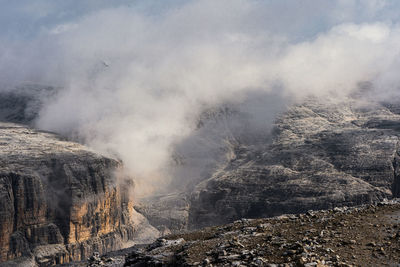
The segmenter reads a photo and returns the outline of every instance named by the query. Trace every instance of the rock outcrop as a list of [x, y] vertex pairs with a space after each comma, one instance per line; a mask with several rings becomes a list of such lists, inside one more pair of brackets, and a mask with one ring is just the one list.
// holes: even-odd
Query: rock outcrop
[[187, 230], [188, 225], [189, 211], [190, 207], [187, 196], [183, 193], [179, 194], [164, 195], [153, 197], [147, 201], [143, 199], [140, 201], [142, 202], [135, 205], [135, 209], [146, 217], [151, 225], [155, 227], [159, 230], [161, 235], [169, 234], [171, 231], [176, 232], [183, 231]]
[[216, 171], [212, 177], [199, 184], [192, 193], [189, 223], [193, 228], [216, 224], [225, 223], [241, 218], [269, 217], [285, 213], [298, 213], [313, 209], [323, 209], [346, 205], [354, 205], [378, 201], [384, 198], [398, 197], [400, 182], [399, 178], [400, 168], [399, 156], [400, 116], [395, 105], [357, 101], [352, 99], [324, 101], [314, 99], [291, 108], [276, 120], [271, 143], [255, 146], [244, 143], [240, 143], [233, 147], [230, 161], [222, 168]]
[[357, 101], [353, 99], [323, 101], [314, 99], [291, 108], [276, 120], [271, 143], [255, 146], [244, 143], [239, 143], [233, 147], [230, 160], [226, 165], [215, 172], [212, 177], [199, 184], [192, 193], [189, 223], [194, 228], [215, 224], [225, 223], [241, 218], [269, 217], [285, 213], [298, 213], [313, 209], [323, 209], [346, 205], [354, 205], [378, 201], [384, 198], [398, 197], [400, 182], [399, 142], [400, 132], [400, 115], [395, 105]]
[[[175, 198], [186, 202], [188, 218], [181, 219], [189, 230], [211, 225], [228, 223], [241, 218], [257, 218], [274, 216], [285, 213], [298, 213], [313, 209], [327, 209], [339, 206], [350, 206], [379, 201], [385, 198], [400, 197], [400, 152], [399, 148], [400, 128], [400, 102], [386, 103], [368, 100], [362, 97], [351, 97], [338, 99], [310, 99], [301, 104], [294, 105], [278, 116], [272, 124], [272, 128], [255, 133], [248, 129], [239, 131], [241, 125], [246, 125], [240, 110], [229, 112], [217, 112], [210, 121], [204, 120], [196, 135], [199, 140], [212, 140], [214, 149], [209, 155], [215, 162], [202, 177], [196, 177], [197, 184], [186, 189], [187, 197], [177, 194]], [[164, 197], [155, 198], [150, 206], [152, 220], [157, 225], [162, 224], [171, 226], [171, 231], [185, 229], [181, 224], [178, 229], [172, 224], [165, 223], [167, 205], [176, 210], [172, 195], [168, 195], [166, 202]], [[182, 163], [196, 161], [189, 154], [180, 154]], [[216, 157], [212, 156], [218, 150], [220, 154]], [[205, 132], [204, 127], [213, 129]], [[158, 206], [164, 207], [158, 212]]]
[[[0, 122], [0, 262], [26, 257], [29, 262], [35, 262], [40, 266], [47, 266], [86, 258], [96, 251], [102, 253], [122, 248], [128, 241], [133, 240], [140, 234], [140, 238], [153, 237], [158, 234], [154, 228], [150, 227], [145, 219], [133, 209], [133, 201], [131, 191], [134, 184], [117, 173], [121, 162], [100, 155], [79, 144], [63, 140], [55, 134], [38, 131], [16, 124]], [[146, 236], [142, 235], [146, 231]]]

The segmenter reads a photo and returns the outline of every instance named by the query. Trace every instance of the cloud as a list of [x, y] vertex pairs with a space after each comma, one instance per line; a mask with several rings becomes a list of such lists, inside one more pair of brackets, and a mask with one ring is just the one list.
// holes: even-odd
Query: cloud
[[[4, 87], [10, 88], [22, 81], [29, 81], [61, 87], [57, 97], [46, 102], [36, 123], [38, 127], [74, 137], [104, 153], [115, 154], [123, 160], [128, 170], [136, 177], [144, 177], [147, 182], [168, 175], [161, 172], [170, 160], [173, 147], [194, 134], [196, 121], [205, 109], [228, 103], [256, 103], [248, 100], [255, 94], [283, 95], [287, 99], [301, 99], [310, 95], [340, 94], [345, 95], [356, 89], [360, 81], [371, 81], [382, 95], [396, 92], [399, 47], [399, 28], [392, 10], [399, 9], [395, 1], [264, 1], [225, 0], [217, 1], [205, 0], [200, 1], [145, 1], [119, 1], [111, 6], [108, 1], [78, 1], [75, 6], [52, 1], [24, 2], [20, 4], [6, 4], [3, 13], [30, 14], [27, 18], [17, 17], [22, 22], [33, 22], [29, 32], [20, 32], [15, 21], [7, 20], [5, 25], [11, 25], [18, 38], [3, 29], [0, 33], [0, 80]], [[277, 106], [266, 102], [264, 107], [251, 110], [239, 107], [259, 121], [263, 119], [263, 113], [276, 114]], [[265, 132], [268, 127], [257, 127]]]
[[[375, 81], [380, 79], [388, 69], [397, 69], [396, 61], [398, 56], [399, 50], [395, 45], [399, 38], [398, 26], [393, 26], [380, 23], [359, 25], [353, 24], [343, 24], [332, 28], [329, 32], [320, 34], [313, 40], [290, 45], [283, 57], [278, 59], [277, 63], [276, 71], [280, 81], [284, 82], [284, 88], [289, 90], [288, 94], [321, 94], [335, 92], [343, 94], [347, 94], [354, 90], [359, 82], [368, 81]], [[385, 88], [385, 90], [392, 90], [392, 88]]]

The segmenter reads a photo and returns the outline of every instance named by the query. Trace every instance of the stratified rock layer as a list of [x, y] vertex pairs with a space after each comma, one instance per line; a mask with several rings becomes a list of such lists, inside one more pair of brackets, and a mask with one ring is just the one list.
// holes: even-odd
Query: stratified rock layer
[[120, 165], [118, 161], [100, 155], [79, 144], [62, 140], [54, 134], [33, 130], [16, 124], [0, 123], [0, 262], [22, 257], [34, 258], [40, 266], [84, 259], [96, 251], [103, 253], [123, 247], [124, 242], [134, 238], [138, 223], [143, 223], [143, 218], [134, 212], [131, 194], [132, 184], [122, 178], [118, 180], [115, 174]]
[[208, 179], [197, 185], [191, 196], [189, 215], [189, 222], [191, 229], [216, 224], [226, 223], [241, 218], [269, 217], [285, 213], [298, 213], [313, 209], [323, 209], [346, 205], [354, 205], [378, 201], [384, 198], [398, 197], [400, 193], [400, 159], [399, 154], [400, 118], [398, 105], [366, 102], [358, 99], [322, 100], [313, 99], [301, 105], [294, 106], [276, 120], [272, 138], [273, 142], [255, 145], [243, 142], [233, 144], [229, 162], [219, 169]]

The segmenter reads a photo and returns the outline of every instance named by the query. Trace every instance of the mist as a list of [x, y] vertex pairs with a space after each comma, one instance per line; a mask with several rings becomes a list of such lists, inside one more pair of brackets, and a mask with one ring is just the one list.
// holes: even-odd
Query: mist
[[[44, 99], [39, 114], [34, 123], [38, 128], [56, 132], [86, 144], [99, 152], [121, 159], [127, 171], [146, 192], [166, 184], [177, 175], [179, 179], [197, 177], [211, 159], [222, 157], [226, 151], [215, 148], [223, 147], [227, 138], [231, 140], [250, 132], [258, 140], [267, 139], [274, 119], [287, 105], [310, 96], [327, 97], [334, 96], [345, 97], [358, 89], [360, 82], [370, 82], [373, 93], [372, 97], [386, 98], [398, 95], [399, 74], [400, 28], [397, 17], [400, 6], [396, 1], [375, 0], [363, 1], [256, 1], [232, 0], [210, 1], [112, 1], [38, 1], [2, 2], [0, 37], [0, 90], [13, 90], [22, 84], [39, 84], [59, 88], [56, 93]], [[206, 111], [220, 108], [227, 104], [240, 114], [228, 122], [230, 133], [215, 133], [223, 124], [198, 128], [199, 119]], [[192, 155], [188, 163], [191, 167], [182, 172], [168, 171], [171, 159], [176, 153]], [[211, 140], [217, 144], [209, 147], [199, 140]]]

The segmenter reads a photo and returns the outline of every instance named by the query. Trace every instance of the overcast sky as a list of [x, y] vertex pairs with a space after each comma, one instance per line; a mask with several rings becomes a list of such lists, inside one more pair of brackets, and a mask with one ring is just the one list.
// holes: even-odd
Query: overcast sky
[[[194, 1], [140, 0], [0, 0], [0, 90], [14, 88], [24, 81], [61, 87], [57, 96], [46, 101], [36, 122], [37, 127], [71, 136], [77, 136], [87, 144], [104, 153], [111, 151], [123, 160], [128, 168], [135, 176], [150, 177], [160, 176], [160, 170], [170, 159], [171, 147], [192, 134], [196, 119], [204, 109], [228, 102], [245, 103], [251, 93], [270, 93], [292, 99], [302, 99], [310, 95], [323, 96], [333, 92], [344, 96], [356, 89], [360, 82], [370, 81], [376, 90], [376, 97], [390, 96], [399, 92], [400, 42], [400, 28], [398, 24], [400, 1], [392, 0], [269, 0], [204, 0]], [[261, 114], [250, 114], [264, 124], [263, 114], [274, 113], [272, 106], [266, 105], [256, 109]]]
[[[331, 26], [343, 22], [355, 22], [388, 21], [397, 22], [400, 3], [395, 0], [334, 0], [330, 1], [310, 0], [268, 0], [262, 1], [248, 0], [261, 7], [259, 11], [260, 18], [254, 18], [260, 23], [266, 23], [265, 27], [276, 30], [289, 31], [300, 35], [299, 28], [303, 30], [302, 34], [314, 34]], [[131, 8], [132, 12], [138, 12], [155, 15], [156, 16], [168, 9], [178, 8], [193, 1], [175, 0], [103, 0], [20, 0], [16, 1], [8, 0], [0, 0], [0, 35], [4, 38], [30, 38], [47, 31], [60, 24], [69, 23], [78, 19], [83, 16], [105, 9], [120, 7], [126, 7]], [[223, 3], [229, 5], [229, 1]]]

